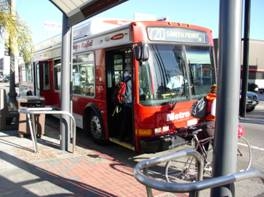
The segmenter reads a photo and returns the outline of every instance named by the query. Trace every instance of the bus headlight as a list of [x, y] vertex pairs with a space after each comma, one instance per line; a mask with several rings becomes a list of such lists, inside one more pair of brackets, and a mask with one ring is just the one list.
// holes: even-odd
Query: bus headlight
[[137, 129], [137, 135], [143, 137], [148, 137], [152, 136], [153, 132], [153, 130], [151, 129]]

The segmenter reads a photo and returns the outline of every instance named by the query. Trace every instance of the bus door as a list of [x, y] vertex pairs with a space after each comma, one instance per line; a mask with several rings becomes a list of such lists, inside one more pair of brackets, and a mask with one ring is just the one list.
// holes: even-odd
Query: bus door
[[[133, 112], [132, 107], [133, 106], [132, 101], [133, 96], [132, 95], [133, 90], [132, 85], [132, 69], [133, 71], [132, 64], [132, 54], [130, 48], [123, 48], [121, 49], [117, 49], [106, 52], [106, 58], [107, 86], [107, 95], [108, 115], [108, 119], [109, 131], [110, 138], [114, 138], [120, 141], [123, 141], [128, 143], [132, 143], [134, 134], [133, 133], [133, 123], [132, 125], [133, 120], [132, 116]], [[121, 104], [116, 102], [117, 85], [122, 81], [126, 83], [126, 94], [125, 103]]]
[[39, 72], [39, 78], [40, 96], [43, 96], [45, 99], [45, 104], [48, 105], [52, 105], [53, 103], [53, 98], [51, 94], [51, 83], [52, 85], [51, 78], [49, 62], [50, 63], [49, 61], [40, 61], [38, 66]]
[[44, 61], [41, 61], [37, 64], [35, 66], [35, 81], [36, 93], [40, 92], [39, 93], [39, 95], [45, 98], [45, 104], [48, 105], [58, 108], [59, 108], [60, 104], [60, 86], [61, 78], [60, 80], [61, 75], [60, 68], [61, 67], [60, 60], [48, 60]]

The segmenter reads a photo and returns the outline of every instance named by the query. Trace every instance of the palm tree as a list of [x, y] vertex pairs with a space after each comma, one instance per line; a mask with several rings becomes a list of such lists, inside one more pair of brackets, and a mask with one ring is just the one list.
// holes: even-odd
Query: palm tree
[[[16, 99], [15, 82], [15, 53], [19, 53], [23, 57], [25, 64], [31, 63], [32, 47], [32, 41], [31, 34], [28, 28], [16, 15], [14, 8], [14, 0], [1, 0], [0, 3], [1, 8], [0, 13], [0, 27], [2, 27], [8, 36], [8, 41], [5, 43], [9, 50], [10, 60], [10, 77], [9, 98], [9, 102], [10, 106], [9, 106], [12, 110], [16, 109], [17, 103]], [[1, 35], [3, 36], [3, 31], [1, 31]]]

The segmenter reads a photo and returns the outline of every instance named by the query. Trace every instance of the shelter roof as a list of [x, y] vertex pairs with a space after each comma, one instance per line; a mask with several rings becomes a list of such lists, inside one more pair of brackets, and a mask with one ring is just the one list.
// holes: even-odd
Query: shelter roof
[[72, 26], [86, 19], [98, 14], [102, 12], [126, 1], [128, 0], [49, 0], [65, 14], [68, 18], [69, 25]]

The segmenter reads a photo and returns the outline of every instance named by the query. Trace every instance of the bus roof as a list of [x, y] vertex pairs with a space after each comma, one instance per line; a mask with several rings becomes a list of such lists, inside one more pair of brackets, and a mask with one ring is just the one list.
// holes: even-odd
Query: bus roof
[[[73, 40], [82, 39], [80, 38], [88, 37], [92, 37], [96, 35], [99, 35], [103, 33], [107, 33], [114, 30], [127, 26], [132, 23], [138, 23], [143, 22], [141, 23], [151, 24], [155, 23], [157, 26], [167, 24], [175, 25], [179, 27], [186, 28], [191, 28], [198, 29], [204, 31], [211, 32], [211, 30], [207, 28], [195, 25], [187, 24], [177, 22], [163, 21], [165, 20], [159, 21], [161, 20], [155, 21], [157, 20], [139, 21], [130, 20], [118, 19], [95, 19], [91, 20], [85, 21], [73, 27]], [[39, 43], [35, 45], [35, 51], [38, 51], [50, 48], [58, 45], [61, 44], [61, 34], [52, 37]]]

